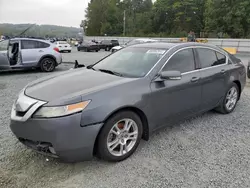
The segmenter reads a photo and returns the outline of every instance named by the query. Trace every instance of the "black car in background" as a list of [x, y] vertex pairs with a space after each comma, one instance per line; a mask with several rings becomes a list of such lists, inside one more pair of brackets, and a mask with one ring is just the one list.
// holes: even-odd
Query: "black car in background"
[[100, 49], [104, 49], [106, 51], [110, 51], [113, 47], [118, 46], [119, 46], [119, 44], [118, 40], [102, 40], [99, 44]]
[[77, 50], [80, 51], [86, 51], [84, 52], [94, 51], [98, 52], [100, 49], [99, 45], [93, 42], [89, 41], [83, 41], [79, 46], [78, 44]]

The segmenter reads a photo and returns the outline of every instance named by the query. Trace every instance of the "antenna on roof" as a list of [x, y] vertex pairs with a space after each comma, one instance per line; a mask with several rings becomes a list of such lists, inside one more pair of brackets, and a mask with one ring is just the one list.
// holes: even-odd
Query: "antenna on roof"
[[14, 38], [21, 36], [31, 28], [35, 25], [37, 24], [31, 24], [30, 26], [23, 31], [18, 35], [14, 36]]

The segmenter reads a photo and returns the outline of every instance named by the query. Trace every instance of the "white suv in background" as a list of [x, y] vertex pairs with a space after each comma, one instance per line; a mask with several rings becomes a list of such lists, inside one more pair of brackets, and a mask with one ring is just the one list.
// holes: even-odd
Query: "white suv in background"
[[61, 53], [62, 52], [69, 52], [70, 53], [72, 49], [71, 45], [69, 44], [65, 41], [58, 41], [56, 42], [55, 43], [55, 44]]

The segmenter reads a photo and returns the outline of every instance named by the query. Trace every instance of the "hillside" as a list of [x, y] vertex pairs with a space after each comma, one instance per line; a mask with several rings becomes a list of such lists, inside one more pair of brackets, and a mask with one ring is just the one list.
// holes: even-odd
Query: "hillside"
[[[58, 38], [65, 37], [78, 38], [79, 36], [79, 32], [81, 32], [81, 29], [79, 28], [72, 27], [68, 27], [52, 25], [35, 25], [25, 33], [26, 36], [41, 37], [60, 37]], [[0, 35], [15, 36], [19, 34], [31, 25], [32, 24], [0, 24]]]

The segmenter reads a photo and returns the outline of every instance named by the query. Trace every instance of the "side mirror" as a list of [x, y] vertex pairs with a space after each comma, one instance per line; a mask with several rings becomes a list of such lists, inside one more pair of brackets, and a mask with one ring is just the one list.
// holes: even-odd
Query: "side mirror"
[[181, 72], [179, 71], [164, 71], [160, 73], [160, 78], [163, 80], [180, 80], [182, 76], [181, 77]]

